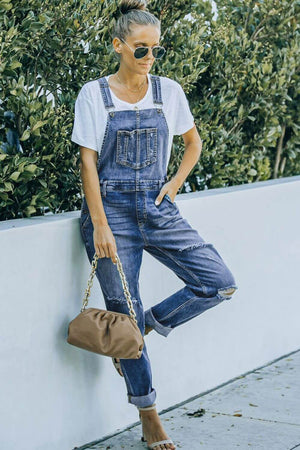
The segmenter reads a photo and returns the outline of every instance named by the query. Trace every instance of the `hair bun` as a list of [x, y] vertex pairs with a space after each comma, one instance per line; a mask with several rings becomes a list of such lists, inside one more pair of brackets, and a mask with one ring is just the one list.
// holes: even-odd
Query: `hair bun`
[[132, 10], [136, 9], [137, 10], [147, 10], [147, 1], [145, 0], [122, 0], [119, 7], [121, 14], [126, 14]]

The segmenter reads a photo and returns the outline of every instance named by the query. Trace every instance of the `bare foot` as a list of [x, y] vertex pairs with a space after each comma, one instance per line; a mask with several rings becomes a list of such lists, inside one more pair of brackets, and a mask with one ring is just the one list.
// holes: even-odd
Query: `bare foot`
[[[166, 433], [163, 427], [159, 416], [155, 408], [151, 410], [144, 411], [144, 410], [139, 411], [140, 415], [140, 419], [142, 424], [143, 436], [147, 443], [149, 445], [154, 442], [167, 439], [171, 439]], [[155, 446], [153, 450], [167, 449], [172, 450], [176, 449], [175, 445], [170, 443], [166, 443]]]

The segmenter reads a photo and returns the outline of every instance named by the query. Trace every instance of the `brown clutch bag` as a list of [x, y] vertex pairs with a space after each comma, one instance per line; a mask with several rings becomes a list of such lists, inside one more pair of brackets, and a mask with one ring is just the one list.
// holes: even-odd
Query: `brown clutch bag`
[[136, 317], [128, 287], [119, 256], [116, 253], [117, 263], [117, 267], [120, 275], [124, 293], [126, 297], [129, 310], [129, 315], [127, 314], [94, 308], [86, 308], [97, 265], [98, 257], [95, 253], [92, 263], [92, 267], [88, 282], [88, 286], [86, 290], [81, 311], [69, 324], [67, 342], [72, 345], [89, 351], [111, 357], [129, 359], [140, 359], [144, 345], [144, 340], [140, 330], [137, 324]]

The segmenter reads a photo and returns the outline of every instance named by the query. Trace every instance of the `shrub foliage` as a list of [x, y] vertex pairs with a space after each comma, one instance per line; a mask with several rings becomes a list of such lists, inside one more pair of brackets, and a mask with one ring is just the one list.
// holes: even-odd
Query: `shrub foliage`
[[[181, 192], [207, 189], [300, 174], [299, 141], [299, 42], [299, 2], [283, 0], [237, 1], [216, 1], [218, 13], [214, 14], [209, 1], [153, 0], [147, 6], [161, 21], [161, 43], [167, 50], [165, 57], [153, 66], [152, 73], [173, 78], [181, 84], [187, 95], [203, 145], [201, 157], [182, 187]], [[70, 141], [74, 118], [74, 103], [81, 86], [88, 81], [117, 71], [119, 64], [114, 54], [110, 32], [118, 13], [116, 1], [71, 0], [0, 0], [0, 220], [63, 212], [80, 208], [82, 193], [79, 165], [79, 148]], [[182, 137], [175, 136], [168, 172], [169, 177], [175, 174], [183, 154], [184, 149]]]

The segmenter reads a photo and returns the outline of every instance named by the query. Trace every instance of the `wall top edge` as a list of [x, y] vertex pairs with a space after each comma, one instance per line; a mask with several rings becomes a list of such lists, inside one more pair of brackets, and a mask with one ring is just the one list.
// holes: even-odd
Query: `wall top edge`
[[[249, 183], [221, 188], [217, 188], [181, 194], [177, 194], [176, 201], [184, 201], [199, 197], [200, 198], [211, 196], [213, 196], [246, 190], [259, 189], [276, 185], [294, 182], [300, 183], [300, 175], [291, 177], [287, 177], [257, 182], [253, 183]], [[28, 218], [23, 218], [0, 221], [0, 231], [11, 231], [23, 227], [39, 225], [51, 224], [58, 221], [74, 219], [78, 219], [80, 216], [80, 210], [76, 210], [57, 214], [47, 214], [43, 216], [36, 216]]]

